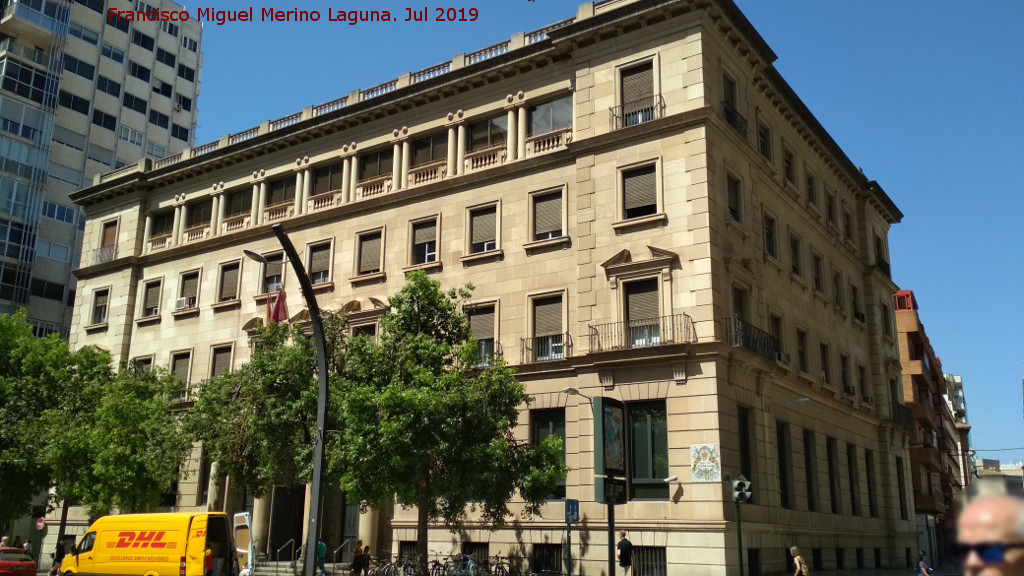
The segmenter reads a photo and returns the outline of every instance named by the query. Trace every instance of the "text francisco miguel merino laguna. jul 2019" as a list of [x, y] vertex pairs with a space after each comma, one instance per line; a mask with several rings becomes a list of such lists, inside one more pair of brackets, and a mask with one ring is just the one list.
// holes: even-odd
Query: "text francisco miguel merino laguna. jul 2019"
[[[470, 22], [478, 20], [479, 13], [476, 8], [410, 8], [399, 9], [394, 15], [388, 10], [336, 10], [328, 8], [325, 15], [319, 10], [276, 10], [272, 8], [261, 8], [258, 14], [260, 22], [316, 22], [323, 21], [344, 23], [352, 25], [362, 22]], [[108, 20], [147, 21], [167, 21], [180, 22], [192, 20], [211, 22], [221, 25], [230, 22], [255, 22], [257, 14], [252, 7], [235, 10], [219, 10], [211, 8], [197, 8], [192, 11], [185, 10], [177, 11], [159, 10], [139, 11], [108, 9]]]

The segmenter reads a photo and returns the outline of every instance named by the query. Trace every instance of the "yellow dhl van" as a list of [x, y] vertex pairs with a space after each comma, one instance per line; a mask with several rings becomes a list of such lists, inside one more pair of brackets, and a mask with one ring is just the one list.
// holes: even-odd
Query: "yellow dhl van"
[[[60, 568], [61, 575], [164, 576], [238, 576], [240, 566], [247, 564], [249, 556], [248, 516], [240, 513], [233, 520], [223, 513], [196, 512], [184, 513], [131, 514], [107, 516], [96, 520], [81, 539], [65, 557]], [[235, 540], [247, 548], [238, 549], [234, 544]]]

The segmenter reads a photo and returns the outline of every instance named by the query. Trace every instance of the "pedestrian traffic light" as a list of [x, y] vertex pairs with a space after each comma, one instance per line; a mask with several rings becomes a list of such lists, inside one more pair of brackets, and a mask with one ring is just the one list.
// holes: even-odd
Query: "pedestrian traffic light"
[[732, 482], [732, 489], [733, 499], [736, 504], [740, 504], [748, 502], [751, 497], [751, 482], [741, 475]]

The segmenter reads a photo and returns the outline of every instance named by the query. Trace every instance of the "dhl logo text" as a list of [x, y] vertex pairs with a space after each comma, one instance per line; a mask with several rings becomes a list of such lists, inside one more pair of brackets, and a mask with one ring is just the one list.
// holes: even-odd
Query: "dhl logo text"
[[118, 532], [118, 540], [114, 543], [108, 545], [108, 547], [117, 548], [165, 548], [169, 547], [167, 542], [162, 541], [166, 533], [165, 531], [136, 532], [126, 531]]

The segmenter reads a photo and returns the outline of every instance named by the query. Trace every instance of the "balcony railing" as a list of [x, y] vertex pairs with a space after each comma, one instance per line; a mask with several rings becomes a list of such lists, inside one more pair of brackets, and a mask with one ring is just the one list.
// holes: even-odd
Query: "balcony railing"
[[170, 245], [172, 238], [171, 234], [163, 234], [154, 236], [150, 239], [149, 244], [149, 251], [153, 251], [166, 248]]
[[446, 177], [447, 171], [446, 160], [442, 160], [435, 162], [413, 167], [409, 170], [408, 179], [408, 185], [411, 186], [423, 184], [440, 180]]
[[571, 354], [572, 341], [569, 333], [543, 336], [522, 339], [521, 351], [522, 355], [522, 363], [528, 363], [549, 361], [563, 359]]
[[339, 203], [340, 194], [337, 192], [327, 192], [310, 197], [308, 201], [308, 211], [315, 211], [327, 209]]
[[727, 319], [728, 331], [728, 340], [731, 346], [744, 348], [773, 361], [779, 360], [779, 342], [774, 336], [744, 321], [738, 315]]
[[686, 313], [666, 316], [589, 326], [589, 349], [591, 353], [624, 349], [644, 348], [663, 345], [697, 342], [691, 318]]
[[465, 171], [468, 173], [504, 164], [507, 158], [507, 149], [505, 143], [497, 146], [467, 152], [465, 159]]
[[387, 174], [371, 178], [358, 182], [356, 187], [357, 197], [363, 198], [390, 193], [392, 184], [391, 174]]
[[29, 60], [37, 64], [44, 66], [48, 66], [49, 55], [45, 52], [39, 49], [26, 46], [17, 42], [11, 38], [7, 38], [0, 42], [0, 53], [5, 52], [16, 55]]
[[3, 16], [5, 18], [14, 15], [38, 26], [53, 32], [60, 32], [67, 23], [69, 12], [67, 7], [59, 7], [55, 13], [56, 18], [49, 16], [37, 11], [25, 4], [18, 3], [7, 6], [4, 11]]
[[503, 356], [501, 344], [493, 339], [478, 340], [477, 343], [479, 362], [473, 367], [485, 367], [494, 365], [495, 358]]
[[93, 264], [98, 264], [111, 261], [117, 257], [117, 245], [113, 246], [105, 246], [93, 251]]
[[572, 127], [530, 137], [526, 139], [526, 156], [533, 156], [561, 148], [565, 147], [572, 139]]
[[656, 94], [649, 97], [621, 104], [611, 109], [612, 115], [613, 129], [618, 129], [639, 124], [660, 118], [664, 115], [665, 104], [660, 94]]
[[251, 218], [251, 213], [243, 213], [241, 214], [233, 215], [225, 218], [222, 224], [224, 233], [242, 229], [248, 226]]
[[914, 423], [912, 410], [906, 407], [905, 405], [897, 403], [893, 403], [892, 408], [892, 420], [897, 425], [909, 429], [913, 429]]
[[184, 232], [184, 243], [192, 242], [204, 239], [210, 236], [210, 223], [208, 220], [207, 222], [188, 228]]
[[294, 201], [288, 201], [288, 202], [266, 207], [264, 210], [263, 222], [272, 222], [290, 217], [294, 214]]
[[746, 137], [747, 133], [747, 121], [736, 109], [733, 105], [726, 101], [722, 101], [722, 114], [725, 121], [737, 131], [741, 136]]

